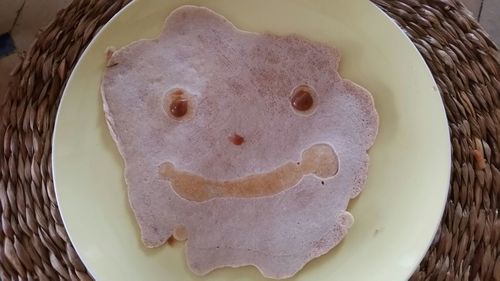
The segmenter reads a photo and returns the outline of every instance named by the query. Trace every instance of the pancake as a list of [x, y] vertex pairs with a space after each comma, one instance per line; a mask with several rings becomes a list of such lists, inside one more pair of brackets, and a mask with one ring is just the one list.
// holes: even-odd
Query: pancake
[[241, 31], [223, 17], [206, 8], [183, 6], [171, 12], [158, 39], [138, 41], [111, 53], [101, 85], [106, 119], [112, 136], [124, 161], [129, 200], [139, 226], [145, 247], [159, 247], [169, 239], [185, 240], [186, 258], [189, 267], [196, 275], [203, 275], [217, 268], [254, 265], [265, 277], [279, 279], [293, 276], [309, 261], [328, 252], [342, 240], [353, 223], [353, 217], [346, 209], [349, 201], [362, 191], [367, 175], [369, 158], [366, 151], [373, 145], [378, 129], [378, 117], [371, 94], [365, 89], [341, 77], [338, 72], [340, 56], [337, 50], [327, 44], [311, 41], [296, 35], [281, 36]]

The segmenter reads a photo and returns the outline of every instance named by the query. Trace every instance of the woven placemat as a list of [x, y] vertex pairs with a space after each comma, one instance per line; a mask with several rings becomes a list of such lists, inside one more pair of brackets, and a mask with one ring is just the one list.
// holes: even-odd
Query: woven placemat
[[[460, 2], [451, 0], [404, 1], [372, 0], [403, 28], [426, 60], [439, 86], [446, 108], [451, 135], [453, 154], [451, 189], [441, 226], [425, 258], [411, 280], [447, 280], [500, 281], [500, 221], [498, 217], [498, 208], [500, 189], [500, 73], [499, 54], [497, 48]], [[97, 30], [122, 8], [127, 0], [76, 0], [58, 14], [56, 20], [43, 31], [12, 73], [11, 84], [6, 97], [0, 103], [0, 195], [1, 217], [0, 246], [0, 279], [5, 280], [92, 280], [68, 239], [56, 203], [51, 171], [51, 139], [57, 107], [65, 83], [79, 56]]]

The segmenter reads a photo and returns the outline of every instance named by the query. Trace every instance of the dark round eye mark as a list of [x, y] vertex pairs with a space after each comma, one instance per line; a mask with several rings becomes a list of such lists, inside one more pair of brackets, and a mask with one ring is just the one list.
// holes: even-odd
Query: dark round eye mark
[[290, 98], [290, 102], [293, 109], [302, 113], [306, 114], [310, 112], [315, 108], [316, 99], [316, 94], [313, 88], [309, 86], [305, 85], [300, 85], [293, 90]]
[[168, 92], [165, 96], [163, 102], [163, 109], [167, 115], [173, 118], [178, 120], [182, 120], [191, 117], [193, 112], [193, 105], [191, 97], [185, 90], [181, 89], [173, 89]]
[[300, 90], [294, 94], [291, 101], [294, 108], [300, 111], [306, 111], [310, 109], [312, 107], [313, 103], [313, 99], [312, 94], [304, 90]]
[[184, 98], [175, 98], [170, 104], [170, 113], [175, 117], [179, 118], [185, 115], [187, 115], [186, 114], [188, 110], [188, 100]]

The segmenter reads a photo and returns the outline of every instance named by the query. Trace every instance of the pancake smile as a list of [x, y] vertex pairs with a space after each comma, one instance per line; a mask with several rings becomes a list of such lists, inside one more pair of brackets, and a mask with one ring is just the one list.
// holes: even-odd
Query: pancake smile
[[338, 159], [332, 147], [327, 144], [315, 144], [302, 153], [302, 159], [298, 162], [289, 162], [267, 173], [247, 176], [239, 179], [224, 181], [218, 181], [206, 179], [204, 177], [183, 171], [178, 171], [171, 162], [166, 162], [160, 165], [159, 173], [161, 177], [169, 181], [172, 187], [179, 196], [187, 200], [200, 202], [215, 198], [227, 197], [242, 198], [247, 198], [267, 196], [271, 196], [296, 185], [303, 177], [311, 174], [321, 179], [325, 179], [335, 176], [338, 170]]

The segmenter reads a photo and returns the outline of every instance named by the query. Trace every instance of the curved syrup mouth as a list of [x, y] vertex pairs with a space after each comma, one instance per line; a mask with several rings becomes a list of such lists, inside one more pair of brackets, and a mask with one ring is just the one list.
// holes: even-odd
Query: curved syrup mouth
[[273, 195], [297, 185], [306, 175], [314, 175], [321, 179], [326, 179], [337, 175], [339, 165], [337, 155], [332, 147], [327, 144], [316, 144], [303, 151], [301, 158], [298, 162], [289, 162], [269, 172], [265, 173], [246, 176], [241, 178], [222, 181], [216, 181], [185, 171], [177, 170], [175, 166], [170, 162], [164, 162], [159, 167], [159, 172], [162, 179], [168, 180], [176, 193], [181, 197], [190, 201], [202, 202], [215, 198], [231, 197], [236, 198], [251, 198], [269, 196]]

